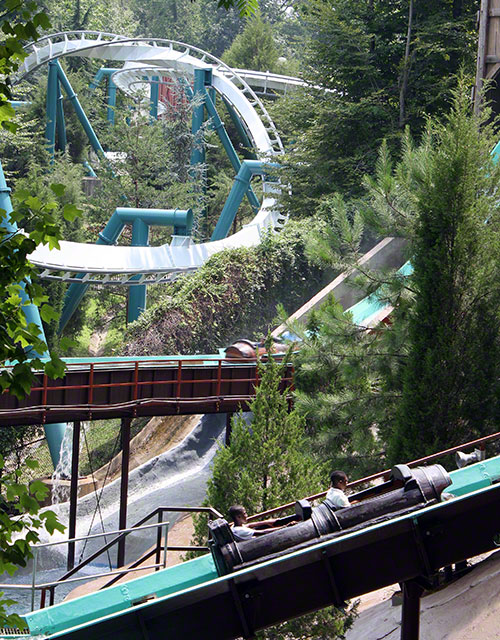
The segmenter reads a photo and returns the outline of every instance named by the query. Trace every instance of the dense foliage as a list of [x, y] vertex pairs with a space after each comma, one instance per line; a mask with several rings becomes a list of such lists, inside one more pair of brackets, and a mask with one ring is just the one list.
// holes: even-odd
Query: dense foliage
[[307, 334], [297, 326], [305, 341], [299, 355], [298, 404], [309, 417], [309, 425], [320, 447], [325, 445], [334, 463], [367, 471], [380, 464], [380, 457], [386, 454], [391, 462], [404, 462], [490, 432], [494, 425], [498, 392], [498, 313], [500, 300], [497, 285], [498, 204], [496, 197], [500, 173], [491, 156], [493, 128], [484, 124], [488, 113], [479, 118], [471, 115], [467, 89], [463, 81], [455, 92], [451, 112], [441, 121], [429, 121], [421, 143], [415, 146], [409, 136], [404, 137], [402, 159], [394, 166], [386, 146], [380, 150], [375, 176], [366, 180], [367, 200], [349, 205], [337, 197], [326, 202], [333, 230], [314, 240], [311, 249], [317, 258], [335, 266], [353, 264], [358, 257], [364, 219], [382, 235], [406, 236], [414, 270], [409, 278], [390, 271], [382, 274], [360, 271], [357, 281], [369, 293], [379, 288], [381, 298], [394, 307], [392, 322], [374, 330], [352, 324], [334, 301], [310, 317]]
[[392, 149], [398, 149], [398, 140], [406, 125], [410, 125], [413, 136], [418, 136], [424, 127], [426, 115], [438, 114], [446, 110], [449, 91], [455, 82], [454, 75], [462, 66], [471, 72], [475, 66], [475, 27], [476, 3], [472, 1], [428, 0], [413, 2], [398, 0], [392, 2], [373, 0], [307, 0], [301, 4], [301, 16], [306, 24], [305, 51], [302, 69], [304, 77], [312, 85], [298, 96], [291, 96], [285, 105], [279, 104], [274, 115], [277, 121], [286, 129], [289, 141], [289, 174], [294, 186], [293, 196], [287, 204], [299, 216], [315, 207], [323, 195], [336, 192], [360, 194], [362, 176], [374, 168], [378, 148], [384, 137]]
[[[311, 495], [323, 488], [327, 474], [324, 468], [305, 453], [304, 420], [296, 410], [290, 411], [287, 396], [279, 389], [286, 359], [281, 364], [271, 359], [264, 364], [259, 362], [260, 383], [250, 407], [251, 412], [249, 421], [243, 413], [233, 416], [230, 444], [219, 448], [214, 459], [212, 475], [208, 482], [206, 503], [226, 515], [232, 504], [242, 504], [249, 513], [258, 513], [294, 500], [299, 496]], [[352, 613], [330, 607], [318, 613], [310, 614], [293, 621], [278, 625], [258, 634], [257, 637], [276, 640], [306, 633], [309, 638], [327, 639], [341, 637], [352, 621]], [[195, 527], [195, 541], [206, 543], [206, 518], [198, 517]], [[266, 345], [269, 350], [273, 342], [268, 338]]]
[[214, 256], [195, 273], [184, 277], [172, 285], [163, 294], [161, 300], [154, 304], [130, 327], [127, 338], [129, 354], [210, 353], [240, 337], [264, 333], [275, 317], [277, 303], [281, 302], [289, 312], [301, 305], [320, 284], [322, 271], [310, 263], [304, 255], [305, 240], [307, 236], [307, 224], [290, 224], [280, 235], [268, 235], [259, 246], [249, 249], [243, 248], [225, 251]]

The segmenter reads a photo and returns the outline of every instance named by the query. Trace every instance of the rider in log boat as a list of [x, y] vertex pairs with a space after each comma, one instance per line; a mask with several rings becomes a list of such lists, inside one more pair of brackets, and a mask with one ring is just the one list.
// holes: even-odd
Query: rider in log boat
[[231, 529], [234, 537], [237, 541], [247, 540], [255, 536], [258, 536], [279, 530], [284, 526], [295, 523], [295, 518], [283, 518], [271, 519], [254, 522], [247, 522], [247, 513], [245, 508], [241, 505], [234, 505], [229, 508], [229, 514], [234, 524]]

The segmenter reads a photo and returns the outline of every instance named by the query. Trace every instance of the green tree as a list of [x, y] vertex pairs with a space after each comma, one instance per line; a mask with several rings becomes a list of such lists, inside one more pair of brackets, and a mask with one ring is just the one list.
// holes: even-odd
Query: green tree
[[[44, 203], [26, 193], [20, 193], [18, 199], [18, 211], [0, 210], [0, 286], [2, 292], [0, 302], [0, 389], [23, 397], [33, 381], [33, 368], [41, 368], [52, 377], [61, 373], [64, 367], [60, 360], [53, 357], [44, 365], [38, 358], [30, 361], [24, 347], [31, 345], [37, 352], [45, 352], [46, 346], [39, 336], [39, 329], [33, 324], [27, 324], [23, 311], [26, 302], [20, 296], [22, 282], [29, 301], [39, 304], [42, 317], [49, 320], [54, 314], [39, 285], [33, 282], [37, 274], [26, 258], [40, 242], [46, 242], [55, 247], [60, 236], [52, 214], [55, 204], [51, 202]], [[38, 482], [27, 486], [19, 482], [20, 470], [11, 474], [3, 472], [4, 464], [0, 457], [0, 468], [6, 509], [0, 509], [0, 574], [6, 571], [11, 574], [31, 556], [30, 545], [38, 540], [38, 530], [45, 528], [51, 533], [55, 528], [62, 529], [52, 512], [38, 513], [38, 499], [45, 497], [46, 488]], [[38, 37], [38, 30], [49, 26], [47, 16], [38, 10], [36, 3], [8, 0], [3, 3], [0, 21], [3, 36], [0, 48], [0, 127], [15, 133], [14, 111], [7, 101], [11, 98], [9, 76], [16, 71], [25, 56], [22, 46], [24, 40]], [[0, 600], [0, 625], [24, 625], [18, 616], [6, 614], [6, 607], [14, 603], [8, 600]], [[27, 236], [16, 232], [12, 224], [28, 217], [32, 222], [32, 232]], [[7, 361], [18, 361], [11, 370], [3, 368]], [[64, 216], [71, 217], [75, 211], [69, 205]], [[61, 193], [61, 186], [54, 185], [52, 191]], [[14, 514], [8, 513], [13, 508]]]
[[485, 125], [489, 114], [486, 110], [481, 117], [470, 115], [470, 104], [463, 86], [455, 94], [451, 111], [443, 123], [429, 126], [423, 139], [426, 153], [414, 194], [418, 217], [412, 249], [414, 270], [410, 284], [415, 293], [415, 303], [409, 316], [409, 356], [403, 379], [403, 395], [394, 430], [389, 441], [389, 454], [392, 460], [423, 456], [433, 452], [488, 433], [494, 425], [499, 387], [498, 380], [500, 301], [498, 256], [499, 240], [499, 208], [497, 194], [500, 177], [500, 168], [490, 153], [495, 136], [493, 128]]
[[122, 0], [44, 0], [45, 10], [52, 24], [57, 31], [68, 31], [87, 30], [102, 31], [132, 37], [137, 33], [137, 22], [129, 3]]
[[289, 151], [287, 160], [294, 195], [287, 202], [287, 207], [298, 216], [314, 210], [322, 196], [336, 192], [353, 195], [362, 194], [362, 175], [372, 172], [377, 158], [377, 151], [384, 138], [394, 151], [405, 126], [409, 125], [414, 136], [418, 138], [425, 125], [426, 115], [442, 114], [447, 106], [447, 98], [456, 73], [461, 66], [472, 72], [475, 64], [475, 33], [474, 26], [476, 3], [468, 0], [459, 3], [446, 0], [424, 0], [412, 3], [411, 26], [409, 38], [409, 0], [382, 1], [352, 0], [308, 0], [300, 6], [308, 34], [304, 43], [303, 77], [310, 83], [309, 87], [288, 97], [272, 114], [285, 133]]
[[[58, 522], [55, 513], [49, 510], [40, 511], [39, 501], [45, 498], [49, 491], [47, 487], [39, 480], [32, 481], [28, 486], [19, 482], [19, 477], [22, 472], [18, 469], [12, 472], [5, 472], [3, 458], [0, 454], [0, 486], [2, 490], [0, 497], [0, 574], [7, 573], [11, 576], [16, 572], [19, 566], [25, 567], [27, 559], [32, 558], [31, 545], [40, 541], [39, 533], [44, 530], [51, 534], [56, 530], [64, 532], [65, 527]], [[6, 612], [6, 608], [16, 604], [12, 599], [2, 599], [3, 593], [0, 593], [0, 625], [12, 627], [25, 628], [25, 622], [16, 614]], [[39, 465], [36, 461], [27, 459], [24, 463], [31, 469], [35, 469]]]
[[[49, 320], [55, 315], [41, 287], [36, 281], [36, 271], [26, 258], [41, 242], [57, 247], [61, 234], [53, 215], [57, 204], [53, 201], [43, 203], [38, 197], [32, 197], [29, 192], [24, 191], [17, 194], [17, 209], [8, 214], [5, 210], [0, 210], [0, 262], [2, 266], [0, 273], [1, 300], [0, 305], [0, 363], [16, 362], [15, 367], [0, 372], [0, 388], [21, 397], [28, 391], [34, 379], [33, 369], [44, 369], [49, 376], [61, 375], [65, 365], [54, 355], [45, 365], [39, 358], [31, 359], [25, 348], [30, 346], [38, 353], [45, 353], [46, 347], [35, 324], [27, 324], [23, 307], [31, 301], [39, 306], [42, 319]], [[1, 17], [1, 26], [4, 37], [0, 51], [0, 126], [12, 132], [18, 128], [14, 120], [15, 114], [8, 101], [11, 97], [9, 75], [15, 72], [26, 55], [22, 48], [23, 39], [38, 38], [38, 29], [50, 26], [47, 17], [43, 12], [38, 12], [36, 3], [21, 3], [11, 0], [4, 4], [5, 12]], [[27, 235], [13, 231], [11, 225], [22, 221], [29, 221], [32, 231]], [[74, 218], [77, 212], [76, 207], [67, 204], [62, 214], [68, 219]], [[54, 184], [51, 192], [62, 194], [63, 186]], [[27, 302], [21, 294], [21, 282], [27, 295]]]
[[[230, 445], [219, 447], [213, 462], [212, 476], [208, 482], [206, 504], [226, 514], [231, 504], [243, 504], [249, 513], [260, 512], [318, 491], [323, 487], [327, 475], [322, 466], [315, 463], [308, 454], [304, 431], [304, 421], [295, 409], [290, 411], [288, 397], [279, 389], [287, 357], [280, 363], [272, 357], [264, 363], [258, 362], [260, 382], [250, 408], [252, 414], [249, 422], [241, 412], [233, 417]], [[258, 634], [258, 638], [283, 639], [297, 633], [312, 638], [340, 638], [352, 622], [352, 610], [348, 613], [330, 607], [321, 612], [304, 616], [296, 620], [278, 625]], [[206, 518], [199, 518], [195, 525], [195, 537], [198, 542], [206, 538]], [[266, 344], [268, 350], [272, 348], [272, 340], [268, 337]]]
[[247, 20], [244, 30], [236, 37], [231, 46], [224, 54], [222, 58], [225, 63], [234, 68], [239, 68], [250, 69], [258, 71], [263, 71], [278, 72], [282, 70], [278, 59], [279, 55], [273, 36], [273, 30], [270, 24], [262, 19], [260, 12], [257, 12]]
[[352, 325], [336, 306], [326, 307], [310, 319], [309, 330], [299, 357], [297, 406], [306, 412], [311, 429], [323, 438], [333, 459], [344, 459], [347, 467], [359, 468], [363, 455], [375, 456], [369, 464], [387, 454], [391, 462], [404, 462], [489, 432], [494, 424], [498, 394], [498, 332], [499, 292], [497, 284], [498, 208], [496, 193], [500, 172], [490, 153], [494, 140], [493, 127], [485, 124], [489, 116], [486, 111], [479, 119], [469, 113], [468, 87], [462, 80], [453, 95], [450, 113], [441, 120], [429, 121], [420, 144], [415, 146], [408, 134], [404, 137], [400, 162], [394, 166], [386, 145], [381, 147], [374, 177], [366, 178], [367, 199], [346, 205], [341, 197], [329, 198], [324, 204], [331, 223], [330, 230], [314, 240], [312, 250], [316, 257], [337, 268], [353, 267], [359, 257], [363, 218], [377, 234], [405, 236], [415, 272], [409, 278], [393, 272], [377, 273], [359, 269], [354, 282], [369, 294], [378, 288], [382, 299], [393, 307], [392, 324], [379, 326], [376, 331]]

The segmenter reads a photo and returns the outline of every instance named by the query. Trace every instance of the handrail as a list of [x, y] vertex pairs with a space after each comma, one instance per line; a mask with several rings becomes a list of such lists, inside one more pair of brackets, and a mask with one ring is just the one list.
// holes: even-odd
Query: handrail
[[[220, 356], [198, 361], [178, 359], [168, 363], [137, 359], [128, 361], [121, 366], [102, 363], [86, 363], [71, 365], [62, 382], [51, 381], [45, 376], [40, 375], [23, 401], [18, 402], [8, 395], [0, 394], [0, 421], [5, 424], [16, 419], [16, 424], [49, 421], [56, 414], [68, 419], [75, 414], [85, 416], [114, 414], [114, 417], [135, 416], [143, 412], [151, 412], [151, 407], [158, 407], [158, 414], [181, 411], [198, 412], [197, 405], [214, 406], [216, 412], [236, 411], [235, 407], [248, 404], [254, 396], [258, 380], [256, 359], [233, 359]], [[282, 388], [293, 389], [293, 364], [287, 363], [282, 378]], [[111, 397], [107, 390], [114, 390]], [[165, 371], [157, 376], [156, 371]], [[124, 377], [121, 372], [128, 373]]]
[[[448, 449], [405, 463], [410, 467], [428, 463], [446, 455], [459, 451], [462, 449], [486, 443], [500, 438], [500, 432], [488, 435]], [[295, 501], [265, 511], [248, 517], [247, 520], [249, 521], [259, 520], [270, 515], [292, 508], [295, 504]], [[352, 481], [347, 485], [348, 489], [386, 476], [391, 473], [391, 469], [386, 469], [382, 471], [363, 478]], [[310, 496], [305, 499], [312, 501], [326, 496], [328, 489], [319, 493]]]
[[[218, 511], [210, 507], [166, 507], [160, 506], [145, 516], [140, 520], [111, 541], [105, 544], [99, 549], [59, 578], [58, 582], [64, 581], [76, 573], [114, 545], [125, 538], [132, 530], [136, 530], [140, 527], [148, 520], [157, 515], [164, 512], [205, 512], [213, 514], [217, 517], [223, 517]], [[105, 534], [110, 535], [115, 532]], [[97, 534], [100, 536], [103, 534]]]
[[[55, 589], [66, 580], [66, 584], [99, 577], [114, 576], [110, 580], [99, 588], [102, 589], [115, 583], [123, 576], [131, 572], [149, 569], [157, 570], [166, 567], [167, 557], [167, 550], [176, 551], [207, 551], [208, 547], [195, 545], [183, 546], [176, 545], [169, 547], [166, 539], [169, 522], [160, 520], [156, 523], [144, 526], [145, 522], [156, 515], [160, 516], [165, 512], [190, 513], [206, 513], [215, 518], [221, 518], [222, 514], [212, 507], [159, 506], [135, 524], [123, 530], [108, 532], [35, 545], [33, 546], [34, 558], [32, 585], [21, 585], [1, 584], [0, 588], [12, 590], [30, 590], [32, 594], [32, 611], [35, 607], [35, 591], [41, 591], [40, 608], [44, 608], [46, 604], [46, 592], [49, 592], [49, 606], [53, 605], [55, 598]], [[37, 553], [40, 549], [78, 541], [112, 535], [119, 532], [117, 537], [101, 547], [87, 558], [68, 571], [55, 582], [36, 584], [36, 563]], [[140, 529], [151, 529], [155, 527], [158, 531], [156, 544], [154, 548], [146, 552], [127, 567], [120, 568], [94, 576], [71, 577], [81, 569], [128, 535]], [[139, 566], [144, 562], [156, 553], [156, 563], [145, 566]], [[165, 528], [165, 544], [162, 546], [162, 528]], [[163, 551], [163, 562], [159, 561]]]

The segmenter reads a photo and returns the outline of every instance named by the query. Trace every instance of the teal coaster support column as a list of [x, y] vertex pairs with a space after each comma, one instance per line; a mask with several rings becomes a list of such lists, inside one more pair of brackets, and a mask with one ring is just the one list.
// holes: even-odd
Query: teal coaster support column
[[108, 79], [107, 96], [107, 119], [110, 124], [114, 126], [115, 120], [115, 114], [116, 100], [117, 88], [110, 75]]
[[[207, 112], [213, 123], [213, 128], [217, 133], [227, 155], [236, 174], [240, 171], [241, 163], [222, 121], [208, 92], [205, 89], [205, 105]], [[260, 203], [252, 188], [249, 186], [246, 192], [247, 198], [255, 213], [260, 209]]]
[[[194, 84], [192, 94], [192, 99], [193, 108], [191, 132], [193, 136], [193, 145], [190, 162], [191, 166], [191, 175], [192, 179], [201, 178], [201, 184], [200, 195], [202, 199], [206, 192], [205, 144], [203, 135], [204, 107], [205, 83], [208, 75], [210, 85], [211, 81], [211, 71], [203, 69], [196, 69], [194, 76]], [[179, 229], [175, 228], [173, 234], [181, 235]], [[202, 217], [206, 217], [206, 212], [203, 206], [202, 213]]]
[[97, 88], [104, 77], [108, 78], [107, 87], [107, 119], [109, 123], [113, 125], [115, 122], [115, 118], [116, 96], [117, 88], [112, 78], [112, 74], [118, 70], [114, 68], [109, 68], [101, 67], [96, 73], [89, 85], [89, 89], [93, 90]]
[[[137, 208], [117, 208], [111, 217], [104, 230], [99, 233], [97, 244], [102, 245], [111, 245], [115, 244], [126, 224], [133, 224], [139, 219], [147, 226], [172, 226], [179, 228], [191, 229], [193, 218], [192, 209], [184, 210], [141, 209]], [[72, 283], [67, 290], [58, 329], [61, 333], [72, 316], [88, 289], [89, 285], [84, 283]]]
[[248, 189], [252, 176], [258, 174], [264, 174], [268, 168], [276, 168], [280, 166], [275, 163], [269, 163], [265, 164], [259, 161], [249, 160], [244, 160], [241, 164], [240, 171], [236, 177], [232, 188], [227, 199], [220, 216], [211, 238], [211, 241], [219, 240], [226, 237], [230, 229], [235, 216], [245, 193]]
[[98, 177], [92, 167], [88, 161], [83, 161], [83, 167], [84, 167], [86, 171], [88, 176], [94, 177]]
[[[10, 195], [10, 188], [7, 186], [2, 166], [0, 161], [0, 208], [6, 212], [0, 216], [0, 226], [9, 233], [15, 233], [18, 231], [17, 224], [10, 220], [10, 214], [13, 210]], [[52, 462], [55, 469], [59, 460], [61, 446], [66, 428], [66, 424], [62, 423], [44, 424], [45, 434], [49, 448]], [[25, 282], [20, 283], [21, 289], [20, 296], [23, 302], [28, 303], [23, 306], [23, 312], [25, 316], [27, 324], [33, 323], [38, 327], [41, 339], [46, 342], [44, 331], [38, 308], [37, 306], [29, 302], [29, 298], [25, 290]], [[48, 350], [43, 353], [38, 353], [31, 347], [31, 352], [27, 352], [34, 357], [50, 357]]]
[[150, 83], [150, 115], [153, 121], [158, 119], [158, 112], [159, 90], [159, 83], [160, 79], [159, 76], [152, 76]]
[[70, 83], [58, 61], [53, 61], [57, 68], [57, 72], [59, 80], [70, 101], [72, 102], [76, 114], [86, 134], [93, 149], [100, 157], [104, 158], [104, 151], [75, 93]]
[[65, 151], [67, 144], [67, 139], [65, 123], [63, 103], [63, 98], [60, 86], [59, 80], [57, 80], [57, 95], [56, 118], [57, 139], [57, 143], [56, 148], [60, 151]]
[[[127, 320], [129, 323], [137, 320], [146, 307], [147, 285], [130, 285], [128, 293], [128, 299]], [[149, 226], [142, 219], [138, 218], [132, 223], [132, 246], [149, 246]], [[134, 277], [135, 280], [140, 280], [142, 276], [140, 275]]]
[[57, 109], [58, 87], [58, 62], [53, 60], [49, 62], [48, 69], [46, 107], [46, 125], [45, 129], [46, 147], [51, 159], [50, 162], [53, 164], [55, 152], [56, 131]]

